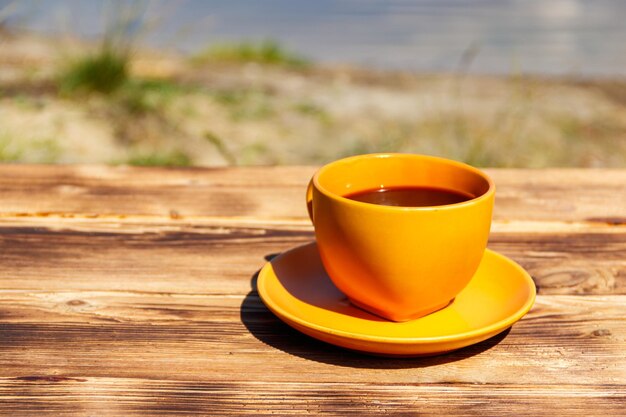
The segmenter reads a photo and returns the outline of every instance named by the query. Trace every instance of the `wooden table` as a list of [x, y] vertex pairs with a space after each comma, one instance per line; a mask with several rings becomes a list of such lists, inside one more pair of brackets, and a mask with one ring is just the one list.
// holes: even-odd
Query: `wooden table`
[[350, 352], [307, 338], [283, 324], [265, 308], [254, 289], [255, 274], [271, 255], [314, 239], [303, 201], [305, 187], [314, 167], [297, 167], [170, 170], [90, 166], [8, 166], [0, 167], [0, 415], [118, 416], [182, 414], [199, 415], [333, 414], [338, 415], [396, 414], [413, 415], [546, 415], [555, 416], [626, 415], [626, 170], [490, 170], [498, 189], [490, 247], [520, 262], [535, 279], [540, 294], [532, 311], [507, 332], [478, 345], [438, 357], [410, 359], [377, 358]]

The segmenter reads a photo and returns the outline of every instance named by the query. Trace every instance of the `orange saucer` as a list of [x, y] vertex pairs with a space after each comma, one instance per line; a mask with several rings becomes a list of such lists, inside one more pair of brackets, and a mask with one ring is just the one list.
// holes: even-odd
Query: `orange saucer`
[[327, 275], [321, 263], [316, 244], [311, 243], [287, 251], [266, 264], [259, 273], [257, 285], [260, 296], [267, 307], [282, 320], [299, 331], [320, 340], [346, 348], [375, 354], [409, 356], [432, 355], [450, 351], [483, 341], [505, 330], [524, 316], [533, 305], [536, 293], [535, 285], [526, 271], [513, 261], [495, 252], [487, 250], [478, 270], [466, 288], [445, 308], [424, 317], [403, 323], [391, 322], [353, 306], [333, 284]]

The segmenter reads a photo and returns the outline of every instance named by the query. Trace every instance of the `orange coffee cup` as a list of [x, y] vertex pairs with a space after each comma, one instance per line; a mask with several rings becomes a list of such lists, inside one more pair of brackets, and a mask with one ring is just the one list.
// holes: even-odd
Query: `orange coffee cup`
[[[389, 153], [353, 156], [333, 162], [321, 168], [312, 178], [307, 191], [307, 203], [323, 265], [335, 285], [358, 307], [392, 321], [406, 321], [426, 315], [447, 306], [469, 282], [479, 266], [488, 241], [496, 187], [491, 179], [481, 171], [463, 163], [431, 156]], [[420, 207], [387, 206], [357, 201], [344, 197], [362, 191], [396, 187], [417, 187], [440, 188], [468, 196], [468, 200], [454, 204]]]

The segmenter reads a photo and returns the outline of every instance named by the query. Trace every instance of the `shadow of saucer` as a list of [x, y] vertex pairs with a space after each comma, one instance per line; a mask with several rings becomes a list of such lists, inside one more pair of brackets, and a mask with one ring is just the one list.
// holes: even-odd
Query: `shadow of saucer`
[[[359, 368], [382, 369], [421, 368], [449, 363], [465, 359], [487, 351], [502, 341], [511, 332], [509, 328], [487, 340], [455, 351], [436, 356], [406, 358], [374, 356], [342, 348], [317, 340], [295, 330], [276, 317], [263, 303], [258, 295], [256, 282], [259, 272], [257, 271], [251, 278], [251, 290], [242, 302], [240, 309], [240, 317], [244, 325], [252, 335], [265, 344], [289, 354], [313, 361], [345, 367]], [[271, 261], [277, 254], [272, 254], [265, 256], [266, 261]]]

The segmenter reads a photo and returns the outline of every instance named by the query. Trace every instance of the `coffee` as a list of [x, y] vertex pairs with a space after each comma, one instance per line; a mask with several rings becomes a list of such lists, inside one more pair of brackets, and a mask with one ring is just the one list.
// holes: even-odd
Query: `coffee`
[[403, 186], [401, 187], [394, 187], [371, 189], [345, 195], [344, 197], [353, 200], [373, 204], [388, 206], [415, 207], [438, 206], [459, 203], [475, 198], [470, 194], [454, 190], [430, 187], [415, 187]]

